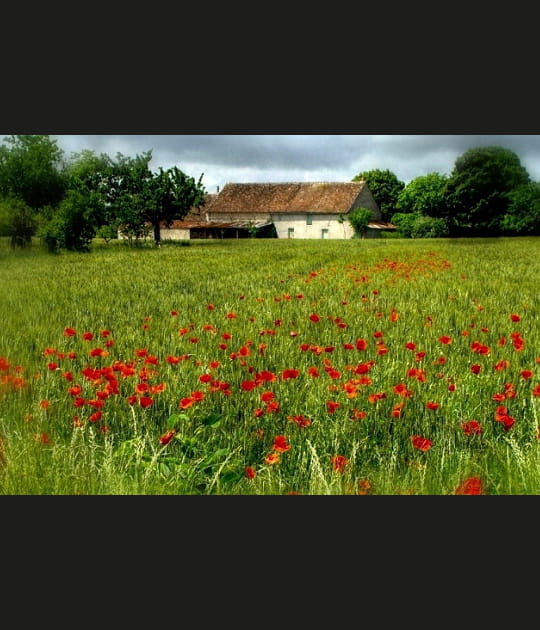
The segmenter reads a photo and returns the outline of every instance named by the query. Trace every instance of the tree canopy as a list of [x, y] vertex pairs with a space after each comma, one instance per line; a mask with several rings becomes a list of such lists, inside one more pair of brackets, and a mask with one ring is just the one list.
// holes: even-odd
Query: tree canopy
[[446, 218], [454, 232], [476, 235], [496, 235], [500, 233], [500, 224], [509, 207], [509, 195], [514, 190], [528, 184], [530, 180], [529, 174], [522, 165], [518, 156], [511, 150], [497, 146], [471, 148], [455, 161], [454, 168], [449, 178], [446, 195], [447, 199]]
[[373, 170], [365, 171], [354, 177], [352, 181], [357, 181], [366, 180], [369, 188], [381, 212], [382, 219], [386, 221], [396, 210], [397, 198], [405, 186], [404, 182], [400, 181], [392, 171], [388, 170], [375, 169]]

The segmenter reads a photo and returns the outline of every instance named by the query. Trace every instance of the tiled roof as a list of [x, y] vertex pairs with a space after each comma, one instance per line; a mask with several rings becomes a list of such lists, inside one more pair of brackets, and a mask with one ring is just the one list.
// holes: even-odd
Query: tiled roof
[[303, 213], [307, 212], [337, 214], [349, 212], [352, 208], [353, 204], [365, 185], [365, 181], [354, 182], [264, 183], [250, 183], [244, 184], [228, 183], [203, 210], [214, 214], [292, 213]]

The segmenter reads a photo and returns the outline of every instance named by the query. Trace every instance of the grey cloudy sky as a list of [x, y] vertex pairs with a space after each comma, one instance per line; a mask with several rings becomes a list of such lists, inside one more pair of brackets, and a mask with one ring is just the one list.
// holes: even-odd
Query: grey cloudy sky
[[457, 158], [470, 148], [485, 146], [501, 146], [515, 152], [533, 180], [540, 181], [540, 135], [525, 134], [515, 135], [319, 135], [315, 134], [289, 135], [171, 135], [52, 135], [67, 157], [86, 148], [115, 158], [118, 152], [128, 157], [152, 150], [151, 169], [176, 167], [196, 179], [203, 173], [202, 182], [208, 192], [214, 192], [228, 183], [327, 181], [350, 181], [361, 172], [377, 169], [392, 171], [405, 184], [416, 177], [434, 172], [450, 175]]

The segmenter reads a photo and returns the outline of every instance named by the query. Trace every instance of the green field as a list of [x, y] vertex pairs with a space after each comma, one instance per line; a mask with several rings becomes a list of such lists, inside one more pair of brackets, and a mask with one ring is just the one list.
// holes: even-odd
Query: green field
[[91, 254], [48, 254], [35, 245], [31, 250], [13, 250], [0, 241], [0, 494], [50, 494], [357, 495], [540, 494], [540, 238], [485, 239], [306, 241], [249, 239], [165, 244], [160, 249], [94, 242]]

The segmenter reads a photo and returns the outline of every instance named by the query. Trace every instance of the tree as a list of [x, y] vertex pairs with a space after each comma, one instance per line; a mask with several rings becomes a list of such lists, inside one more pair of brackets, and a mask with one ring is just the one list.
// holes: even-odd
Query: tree
[[67, 188], [64, 197], [56, 209], [51, 208], [41, 213], [42, 219], [39, 233], [50, 251], [61, 249], [86, 252], [90, 250], [91, 242], [99, 228], [114, 220], [106, 203], [107, 189], [107, 180], [110, 169], [110, 159], [105, 155], [97, 156], [92, 150], [83, 150], [82, 152], [73, 154], [71, 160], [63, 169]]
[[373, 215], [372, 211], [366, 208], [360, 208], [355, 208], [349, 213], [348, 218], [349, 221], [354, 230], [356, 238], [364, 238], [366, 231], [367, 231], [369, 222], [373, 219]]
[[22, 200], [11, 196], [0, 200], [0, 236], [5, 236], [9, 237], [11, 247], [26, 247], [31, 244], [33, 235], [36, 231], [37, 225], [37, 220], [34, 211]]
[[405, 186], [404, 182], [400, 181], [394, 173], [389, 170], [374, 169], [374, 170], [365, 171], [354, 177], [352, 181], [360, 181], [365, 179], [371, 192], [381, 211], [382, 219], [386, 221], [391, 214], [395, 212], [398, 196]]
[[62, 164], [63, 152], [58, 146], [56, 140], [51, 140], [47, 135], [13, 135], [6, 138], [0, 149], [0, 197], [11, 196], [22, 200], [27, 206], [37, 211], [46, 206], [56, 206], [62, 198], [65, 190], [65, 180], [62, 174]]
[[392, 216], [392, 222], [397, 226], [400, 237], [407, 238], [440, 238], [448, 236], [448, 229], [445, 221], [441, 218], [436, 218], [424, 215], [419, 211], [413, 212], [397, 213]]
[[457, 159], [448, 181], [446, 197], [448, 204], [443, 212], [454, 234], [499, 235], [501, 218], [508, 212], [510, 192], [529, 183], [530, 179], [518, 156], [510, 150], [499, 146], [471, 148]]
[[152, 227], [155, 245], [159, 246], [161, 241], [161, 223], [169, 227], [174, 220], [182, 219], [192, 207], [204, 206], [206, 192], [202, 183], [202, 173], [198, 181], [187, 175], [175, 166], [168, 169], [159, 168], [156, 174], [150, 170], [151, 151], [148, 151], [131, 159], [118, 153], [117, 160], [110, 171], [108, 200], [115, 211], [123, 232], [137, 237], [144, 234], [148, 224]]
[[55, 207], [61, 201], [66, 187], [66, 182], [61, 170], [63, 153], [55, 141], [44, 135], [13, 135], [4, 139], [4, 144], [0, 146], [0, 198], [5, 199], [4, 215], [9, 215], [9, 231], [12, 245], [24, 247], [30, 245], [39, 225], [40, 215], [46, 207]]
[[448, 177], [435, 172], [412, 179], [402, 190], [398, 196], [395, 209], [402, 213], [408, 213], [419, 212], [424, 215], [433, 216], [438, 216], [442, 208], [446, 206], [446, 186], [448, 181]]
[[507, 213], [501, 218], [500, 227], [502, 233], [510, 235], [540, 235], [540, 182], [531, 182], [515, 189], [508, 194], [508, 206]]

